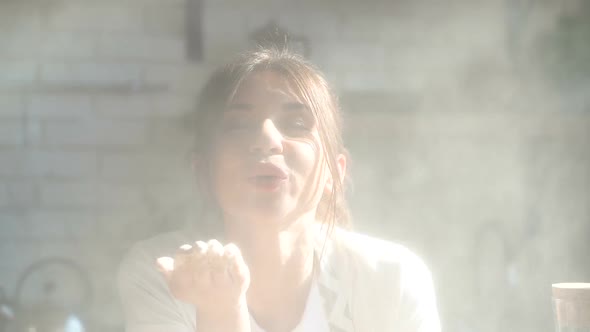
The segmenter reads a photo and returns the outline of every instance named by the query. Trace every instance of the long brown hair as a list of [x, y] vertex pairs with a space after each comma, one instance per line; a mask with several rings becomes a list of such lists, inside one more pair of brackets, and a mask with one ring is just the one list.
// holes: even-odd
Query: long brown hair
[[241, 54], [232, 62], [220, 68], [214, 72], [201, 91], [193, 121], [196, 134], [195, 149], [196, 156], [204, 162], [200, 162], [199, 171], [204, 189], [210, 193], [209, 181], [210, 167], [207, 161], [211, 155], [213, 147], [213, 139], [221, 121], [222, 111], [226, 105], [233, 97], [242, 81], [250, 74], [257, 71], [274, 71], [282, 75], [292, 83], [300, 97], [307, 105], [316, 119], [318, 126], [318, 130], [329, 172], [333, 179], [332, 193], [324, 193], [319, 206], [317, 216], [328, 228], [328, 233], [337, 225], [345, 227], [350, 227], [349, 213], [345, 201], [343, 180], [344, 174], [340, 175], [338, 171], [337, 160], [338, 155], [343, 154], [347, 157], [347, 152], [343, 144], [341, 114], [336, 96], [332, 91], [322, 73], [313, 65], [298, 55], [291, 53], [287, 49], [266, 48]]

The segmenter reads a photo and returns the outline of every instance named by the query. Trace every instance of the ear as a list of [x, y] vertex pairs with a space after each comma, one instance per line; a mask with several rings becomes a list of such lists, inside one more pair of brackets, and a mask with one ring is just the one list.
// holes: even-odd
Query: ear
[[[347, 164], [347, 160], [345, 155], [343, 154], [339, 154], [336, 159], [337, 173], [337, 179], [341, 185], [344, 181], [344, 179], [346, 172]], [[333, 189], [334, 179], [334, 174], [330, 174], [326, 182], [325, 193], [331, 193]]]
[[340, 184], [344, 183], [344, 179], [346, 174], [347, 166], [347, 160], [345, 155], [340, 153], [337, 157], [338, 176], [339, 178]]

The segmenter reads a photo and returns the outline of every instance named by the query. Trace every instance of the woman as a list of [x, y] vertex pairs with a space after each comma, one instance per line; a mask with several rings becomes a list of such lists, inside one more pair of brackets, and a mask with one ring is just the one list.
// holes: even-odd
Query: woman
[[433, 288], [429, 271], [419, 258], [401, 246], [348, 231], [341, 227], [348, 222], [343, 192], [347, 160], [341, 137], [340, 115], [336, 99], [320, 72], [301, 58], [284, 51], [269, 49], [246, 54], [214, 73], [202, 92], [197, 110], [196, 126], [197, 140], [195, 166], [201, 188], [208, 194], [208, 217], [224, 227], [222, 231], [209, 237], [197, 231], [186, 231], [167, 234], [137, 244], [122, 263], [119, 275], [119, 285], [127, 322], [127, 331], [233, 331], [376, 331], [427, 332], [440, 330]]

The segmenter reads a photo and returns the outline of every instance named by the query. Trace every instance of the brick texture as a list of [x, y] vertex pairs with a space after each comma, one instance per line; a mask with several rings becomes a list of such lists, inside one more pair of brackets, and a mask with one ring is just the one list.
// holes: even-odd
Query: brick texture
[[131, 34], [127, 35], [123, 34], [111, 35], [104, 34], [100, 40], [98, 46], [98, 55], [103, 58], [109, 58], [125, 60], [154, 61], [163, 61], [176, 62], [181, 61], [184, 57], [185, 52], [184, 47], [184, 40], [180, 38], [164, 37], [151, 37], [140, 34]]
[[22, 121], [16, 120], [2, 120], [0, 123], [0, 146], [6, 145], [7, 146], [11, 146], [22, 145], [24, 142], [24, 127]]
[[40, 185], [40, 201], [41, 206], [49, 208], [62, 208], [81, 209], [95, 207], [98, 203], [98, 195], [96, 185], [93, 183], [77, 182], [68, 182], [64, 183], [56, 182], [45, 182]]
[[32, 83], [36, 80], [37, 70], [38, 65], [34, 62], [30, 61], [5, 61], [0, 62], [0, 87], [4, 86], [7, 87], [15, 86], [19, 86]]
[[[537, 331], [552, 325], [550, 308], [542, 291], [556, 278], [583, 279], [588, 273], [584, 253], [588, 253], [590, 161], [586, 142], [590, 141], [590, 117], [587, 112], [567, 113], [573, 107], [536, 67], [536, 56], [507, 50], [508, 21], [506, 1], [397, 2], [321, 1], [220, 0], [203, 1], [203, 62], [185, 60], [186, 0], [114, 0], [0, 1], [0, 287], [10, 290], [28, 265], [51, 256], [69, 257], [80, 263], [90, 276], [96, 296], [89, 315], [104, 332], [124, 330], [114, 282], [117, 265], [124, 253], [134, 242], [177, 227], [195, 218], [199, 204], [190, 167], [190, 150], [195, 134], [185, 115], [193, 110], [197, 92], [215, 67], [252, 45], [251, 33], [272, 20], [309, 41], [312, 61], [322, 69], [340, 97], [345, 114], [346, 141], [351, 153], [353, 189], [349, 199], [357, 230], [401, 242], [423, 255], [434, 273], [445, 331], [506, 330]], [[475, 272], [490, 257], [477, 248], [478, 236], [489, 223], [501, 231], [511, 266], [493, 271], [503, 281], [509, 270], [511, 300], [506, 302], [499, 291], [480, 296], [492, 287]], [[558, 24], [560, 11], [576, 14], [575, 0], [569, 0], [566, 5], [542, 4], [534, 7], [518, 37], [534, 46], [539, 31], [550, 31]], [[580, 96], [575, 107], [582, 110], [588, 97]]]
[[3, 118], [19, 118], [23, 114], [24, 110], [24, 97], [18, 94], [13, 93], [11, 94], [0, 94], [0, 120]]
[[89, 121], [68, 123], [62, 122], [47, 123], [45, 126], [45, 142], [50, 145], [65, 146], [97, 146], [101, 145], [118, 146], [127, 146], [140, 145], [147, 141], [146, 125], [140, 122], [130, 122], [93, 120]]
[[48, 62], [41, 65], [39, 78], [42, 83], [46, 83], [70, 85], [77, 86], [75, 85], [90, 84], [104, 86], [110, 84], [138, 84], [141, 80], [141, 69], [139, 65], [134, 63], [96, 63], [92, 62], [80, 63], [75, 62], [71, 63], [64, 63]]
[[36, 94], [28, 96], [28, 104], [27, 115], [37, 118], [49, 118], [64, 117], [69, 118], [84, 117], [88, 117], [92, 111], [91, 100], [89, 96], [72, 95], [72, 94]]
[[142, 22], [141, 11], [133, 6], [126, 5], [125, 2], [116, 2], [112, 1], [98, 2], [89, 2], [81, 3], [73, 1], [66, 1], [61, 8], [49, 12], [47, 23], [51, 29], [70, 31], [107, 31], [111, 32], [122, 31], [140, 31], [142, 28]]

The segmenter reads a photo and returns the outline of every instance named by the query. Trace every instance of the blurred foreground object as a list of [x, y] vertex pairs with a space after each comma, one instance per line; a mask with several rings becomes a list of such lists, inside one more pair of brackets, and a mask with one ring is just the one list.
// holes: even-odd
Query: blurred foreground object
[[555, 318], [555, 332], [590, 332], [590, 283], [558, 283], [552, 285], [553, 302], [553, 306]]
[[15, 312], [5, 332], [83, 332], [87, 330], [82, 318], [86, 314], [91, 298], [91, 285], [89, 277], [85, 270], [76, 262], [62, 257], [49, 257], [31, 264], [23, 273], [17, 283], [13, 304], [14, 308], [9, 308]]

